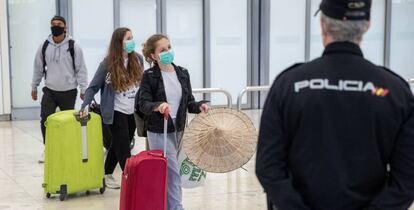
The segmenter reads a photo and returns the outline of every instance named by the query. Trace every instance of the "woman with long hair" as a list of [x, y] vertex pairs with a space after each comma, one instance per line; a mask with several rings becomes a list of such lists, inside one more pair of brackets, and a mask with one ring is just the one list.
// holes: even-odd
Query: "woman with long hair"
[[81, 118], [87, 115], [87, 107], [93, 100], [95, 94], [100, 90], [101, 92], [101, 111], [104, 124], [108, 124], [112, 135], [112, 143], [106, 157], [105, 166], [105, 180], [107, 188], [120, 189], [120, 184], [112, 175], [118, 162], [123, 171], [126, 161], [126, 159], [131, 156], [130, 149], [130, 142], [134, 135], [136, 127], [133, 114], [134, 112], [134, 106], [135, 96], [138, 90], [143, 74], [143, 57], [134, 51], [135, 47], [131, 30], [127, 28], [118, 28], [113, 32], [107, 55], [104, 60], [100, 63], [99, 67], [85, 94], [85, 99], [80, 110]]

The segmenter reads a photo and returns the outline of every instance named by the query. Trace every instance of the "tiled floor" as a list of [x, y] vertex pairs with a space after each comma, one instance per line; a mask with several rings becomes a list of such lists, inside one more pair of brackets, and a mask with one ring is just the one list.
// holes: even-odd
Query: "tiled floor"
[[[88, 196], [82, 194], [70, 197], [67, 201], [60, 202], [58, 198], [46, 199], [41, 186], [43, 182], [43, 165], [36, 163], [43, 149], [38, 121], [16, 121], [14, 122], [0, 122], [0, 210], [54, 210], [58, 209], [63, 210], [114, 210], [119, 208], [119, 190], [108, 190], [102, 195], [97, 192], [93, 192]], [[205, 186], [193, 189], [185, 189], [183, 195], [185, 210], [265, 210], [265, 197], [254, 173], [254, 161], [250, 161], [245, 167], [247, 171], [241, 169], [227, 174], [208, 174]], [[133, 153], [137, 153], [144, 149], [144, 139], [137, 139], [137, 144], [134, 149]], [[256, 125], [258, 121], [259, 111], [249, 111], [248, 114], [253, 118]], [[120, 170], [117, 168], [116, 174], [120, 177]]]
[[[0, 210], [106, 210], [114, 210], [119, 208], [119, 190], [108, 190], [102, 195], [97, 192], [93, 192], [88, 196], [81, 194], [76, 196], [72, 196], [66, 201], [60, 202], [58, 198], [46, 199], [41, 186], [43, 179], [43, 165], [36, 163], [43, 148], [40, 131], [37, 121], [17, 121], [15, 122], [0, 122]], [[192, 189], [185, 189], [183, 197], [184, 201], [184, 207], [188, 210], [265, 210], [265, 196], [254, 174], [254, 157], [245, 167], [247, 171], [241, 169], [227, 174], [208, 174], [207, 178], [207, 182], [204, 187]], [[248, 111], [247, 113], [252, 119], [257, 128], [260, 111]], [[133, 153], [137, 153], [144, 149], [144, 139], [137, 139], [137, 144], [134, 149]], [[120, 177], [120, 170], [117, 168], [116, 174]]]

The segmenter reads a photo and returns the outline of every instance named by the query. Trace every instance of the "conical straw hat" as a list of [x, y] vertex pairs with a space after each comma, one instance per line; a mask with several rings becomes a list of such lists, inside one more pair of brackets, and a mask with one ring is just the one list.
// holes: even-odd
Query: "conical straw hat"
[[202, 113], [196, 116], [190, 123], [183, 136], [183, 148], [191, 161], [200, 168], [206, 171], [216, 173], [223, 173], [235, 170], [241, 167], [248, 162], [255, 153], [257, 142], [257, 132], [253, 124], [248, 116], [241, 112], [236, 110], [224, 108], [210, 110], [208, 113]]

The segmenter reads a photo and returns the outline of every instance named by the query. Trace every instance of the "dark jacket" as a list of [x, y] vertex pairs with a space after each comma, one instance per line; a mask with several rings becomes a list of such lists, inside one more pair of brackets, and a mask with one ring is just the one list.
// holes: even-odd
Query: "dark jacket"
[[[96, 93], [100, 91], [101, 97], [101, 113], [104, 124], [113, 124], [114, 107], [115, 95], [115, 91], [112, 86], [110, 82], [110, 75], [107, 69], [106, 58], [100, 64], [96, 72], [85, 93], [85, 97], [83, 102], [81, 106], [81, 111], [85, 110], [85, 107], [91, 104], [93, 100]], [[138, 59], [139, 63], [143, 68], [143, 59], [142, 55], [138, 54]]]
[[[159, 67], [156, 64], [155, 66], [145, 71], [140, 86], [138, 104], [140, 111], [146, 115], [146, 127], [148, 131], [155, 133], [163, 133], [164, 125], [164, 120], [163, 115], [158, 112], [153, 111], [162, 103], [167, 101], [162, 75]], [[173, 64], [174, 65], [177, 76], [182, 88], [182, 98], [177, 112], [176, 127], [174, 125], [171, 119], [169, 119], [168, 126], [168, 132], [170, 133], [176, 131], [183, 131], [185, 127], [187, 112], [198, 114], [200, 111], [200, 106], [208, 101], [196, 102], [193, 95], [188, 70], [182, 67], [177, 66]]]
[[[322, 57], [308, 63], [294, 66], [280, 74], [273, 84], [268, 96], [262, 115], [257, 155], [256, 172], [260, 181], [272, 202], [280, 210], [308, 209], [317, 210], [407, 210], [414, 200], [414, 97], [406, 81], [391, 71], [375, 65], [364, 59], [361, 50], [357, 45], [347, 42], [337, 42], [327, 46]], [[391, 167], [387, 172], [387, 165]]]

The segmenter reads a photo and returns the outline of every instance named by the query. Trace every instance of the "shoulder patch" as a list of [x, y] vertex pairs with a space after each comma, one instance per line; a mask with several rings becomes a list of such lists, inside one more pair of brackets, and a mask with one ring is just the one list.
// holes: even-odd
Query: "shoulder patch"
[[282, 71], [275, 79], [276, 80], [281, 76], [287, 72], [289, 72], [289, 71], [294, 69], [306, 63], [296, 63], [291, 66]]
[[409, 88], [410, 88], [410, 84], [408, 84], [407, 80], [402, 77], [401, 76], [390, 69], [386, 67], [382, 66], [377, 66], [380, 68], [390, 73], [403, 81], [403, 83], [407, 85], [408, 87]]

